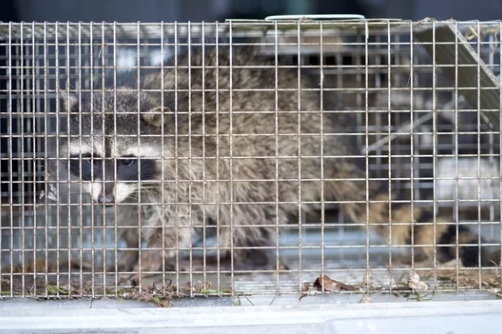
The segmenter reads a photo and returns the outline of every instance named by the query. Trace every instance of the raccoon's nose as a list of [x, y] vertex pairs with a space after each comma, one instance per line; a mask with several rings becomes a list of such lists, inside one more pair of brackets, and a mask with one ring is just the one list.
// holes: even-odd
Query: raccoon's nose
[[110, 195], [100, 195], [98, 198], [98, 202], [102, 204], [110, 205], [114, 203], [114, 198], [113, 194], [108, 194]]

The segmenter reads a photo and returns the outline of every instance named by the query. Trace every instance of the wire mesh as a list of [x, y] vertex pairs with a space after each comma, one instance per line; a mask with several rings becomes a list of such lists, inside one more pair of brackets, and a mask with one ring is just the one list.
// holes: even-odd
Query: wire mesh
[[40, 297], [135, 296], [133, 286], [180, 295], [294, 293], [314, 291], [385, 291], [425, 288], [443, 291], [500, 289], [499, 262], [501, 250], [500, 207], [500, 67], [500, 22], [370, 21], [299, 21], [231, 21], [224, 23], [18, 23], [0, 23], [1, 188], [0, 290], [3, 297]]

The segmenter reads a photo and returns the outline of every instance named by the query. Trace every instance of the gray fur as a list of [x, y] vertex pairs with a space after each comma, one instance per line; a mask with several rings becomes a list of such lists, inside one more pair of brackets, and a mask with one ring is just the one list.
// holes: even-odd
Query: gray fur
[[[163, 268], [162, 257], [172, 264], [178, 249], [189, 247], [196, 229], [211, 221], [216, 224], [218, 245], [222, 256], [230, 254], [239, 261], [249, 256], [248, 247], [274, 246], [277, 228], [299, 213], [299, 207], [308, 211], [320, 206], [321, 201], [338, 201], [342, 211], [353, 220], [374, 225], [377, 231], [396, 244], [402, 245], [409, 242], [413, 219], [419, 219], [421, 210], [400, 207], [389, 214], [389, 190], [382, 191], [379, 182], [367, 181], [366, 173], [357, 166], [351, 136], [339, 135], [352, 131], [349, 117], [341, 113], [324, 113], [318, 84], [298, 72], [297, 68], [284, 68], [258, 56], [248, 49], [236, 49], [220, 48], [190, 55], [190, 71], [188, 65], [189, 56], [178, 56], [175, 67], [167, 65], [163, 70], [140, 78], [141, 92], [117, 90], [94, 94], [92, 109], [90, 100], [83, 101], [79, 109], [90, 114], [74, 114], [71, 132], [79, 134], [81, 124], [83, 134], [93, 132], [93, 141], [107, 143], [112, 138], [120, 144], [116, 156], [122, 148], [136, 145], [141, 134], [139, 154], [147, 147], [157, 166], [156, 181], [142, 183], [138, 188], [133, 185], [124, 188], [127, 206], [118, 206], [117, 222], [123, 226], [136, 227], [140, 216], [141, 236], [154, 251], [143, 250], [139, 265], [142, 271], [156, 271]], [[133, 249], [139, 246], [139, 237], [129, 232], [123, 235]], [[399, 217], [398, 224], [389, 232], [389, 216]], [[127, 270], [135, 256], [130, 254], [125, 257], [123, 268]], [[433, 244], [440, 238], [432, 236], [423, 243]], [[424, 247], [425, 255], [432, 256], [433, 249]], [[427, 229], [426, 236], [432, 229], [432, 224], [418, 229]], [[88, 136], [83, 145], [93, 146]], [[102, 110], [111, 113], [103, 117]], [[128, 138], [115, 135], [134, 135]], [[103, 131], [112, 137], [103, 137]], [[78, 109], [78, 104], [69, 108]]]

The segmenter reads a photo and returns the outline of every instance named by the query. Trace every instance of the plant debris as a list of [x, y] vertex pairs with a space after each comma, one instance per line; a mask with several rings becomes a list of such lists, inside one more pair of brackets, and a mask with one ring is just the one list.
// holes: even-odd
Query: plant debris
[[315, 295], [321, 293], [336, 293], [344, 291], [352, 292], [356, 291], [360, 291], [359, 286], [351, 285], [332, 279], [328, 275], [322, 274], [318, 277], [317, 277], [312, 286], [309, 282], [304, 282], [301, 287], [301, 294], [299, 300], [306, 296], [311, 295]]
[[372, 300], [370, 295], [368, 294], [366, 294], [361, 298], [360, 303], [364, 303], [367, 304], [372, 303]]
[[161, 307], [169, 307], [173, 306], [173, 300], [177, 298], [190, 297], [195, 295], [212, 296], [217, 296], [228, 295], [233, 292], [230, 290], [220, 290], [213, 288], [213, 284], [208, 281], [199, 281], [194, 284], [187, 282], [178, 288], [169, 280], [166, 285], [161, 282], [163, 281], [156, 281], [150, 286], [135, 287], [128, 289], [121, 289], [119, 296], [120, 298], [148, 302], [152, 302]]
[[338, 281], [332, 279], [326, 275], [321, 275], [315, 281], [313, 286], [319, 291], [329, 292], [352, 291], [359, 291], [359, 287], [358, 287], [351, 285], [346, 284], [342, 282]]
[[413, 270], [411, 270], [409, 276], [407, 284], [409, 288], [413, 291], [420, 292], [426, 292], [428, 289], [428, 285], [424, 282], [420, 280], [420, 276]]

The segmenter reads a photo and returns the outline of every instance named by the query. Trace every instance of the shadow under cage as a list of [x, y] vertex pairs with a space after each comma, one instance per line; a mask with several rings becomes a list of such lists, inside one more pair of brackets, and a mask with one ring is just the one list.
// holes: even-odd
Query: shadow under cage
[[498, 41], [501, 23], [378, 21], [231, 21], [224, 23], [155, 24], [83, 23], [0, 23], [1, 75], [1, 167], [2, 189], [0, 261], [0, 290], [5, 297], [37, 297], [136, 296], [137, 286], [178, 295], [275, 294], [343, 291], [365, 292], [401, 290], [444, 291], [500, 289], [500, 120], [500, 47]]

